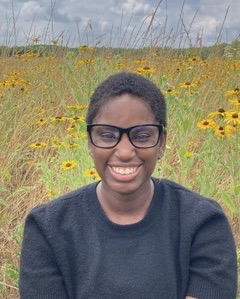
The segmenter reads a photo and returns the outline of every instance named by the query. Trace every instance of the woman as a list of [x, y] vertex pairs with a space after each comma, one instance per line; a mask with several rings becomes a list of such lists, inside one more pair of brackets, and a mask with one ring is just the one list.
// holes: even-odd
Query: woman
[[89, 152], [93, 159], [101, 181], [84, 187], [55, 201], [36, 208], [27, 216], [21, 258], [20, 285], [21, 298], [125, 298], [152, 298], [175, 299], [187, 298], [220, 299], [234, 299], [236, 295], [237, 274], [235, 245], [229, 224], [220, 206], [214, 201], [203, 197], [175, 183], [165, 179], [158, 180], [151, 177], [158, 159], [162, 158], [166, 144], [166, 106], [164, 97], [158, 88], [147, 79], [139, 75], [123, 72], [111, 76], [97, 87], [91, 99], [87, 115], [87, 127]]

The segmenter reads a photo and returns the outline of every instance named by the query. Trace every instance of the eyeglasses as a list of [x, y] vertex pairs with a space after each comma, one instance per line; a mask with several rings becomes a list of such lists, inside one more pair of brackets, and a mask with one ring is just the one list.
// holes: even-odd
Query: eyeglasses
[[127, 128], [121, 128], [116, 126], [101, 124], [87, 124], [87, 131], [90, 137], [92, 144], [97, 147], [107, 149], [114, 148], [121, 140], [123, 134], [126, 133], [131, 144], [135, 147], [140, 149], [144, 149], [154, 147], [158, 144], [160, 137], [164, 130], [164, 126], [161, 124], [147, 124], [129, 127]]

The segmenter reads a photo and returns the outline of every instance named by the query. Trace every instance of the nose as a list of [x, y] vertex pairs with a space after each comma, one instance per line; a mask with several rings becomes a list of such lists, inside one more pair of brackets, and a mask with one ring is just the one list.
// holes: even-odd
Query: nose
[[121, 138], [120, 142], [117, 144], [116, 149], [116, 155], [120, 158], [118, 159], [124, 160], [128, 160], [134, 156], [135, 154], [135, 148], [130, 141], [126, 133], [124, 133]]

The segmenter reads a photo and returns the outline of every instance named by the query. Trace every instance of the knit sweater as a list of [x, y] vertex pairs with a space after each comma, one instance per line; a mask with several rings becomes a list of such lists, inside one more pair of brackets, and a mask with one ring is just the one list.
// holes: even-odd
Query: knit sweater
[[147, 213], [143, 219], [135, 224], [123, 225], [115, 224], [108, 219], [101, 207], [97, 197], [96, 190], [97, 183], [90, 184], [49, 203], [34, 208], [26, 219], [21, 257], [20, 278], [19, 286], [22, 299], [86, 299], [184, 299], [187, 295], [202, 299], [236, 299], [237, 277], [236, 252], [232, 233], [227, 219], [219, 205], [215, 201], [203, 197], [171, 181], [153, 179], [155, 189], [152, 201]]

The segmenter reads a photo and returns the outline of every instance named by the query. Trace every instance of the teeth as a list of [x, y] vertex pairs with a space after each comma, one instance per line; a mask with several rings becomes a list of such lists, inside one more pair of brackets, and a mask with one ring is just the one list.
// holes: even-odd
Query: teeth
[[136, 172], [137, 168], [138, 167], [130, 167], [126, 168], [125, 166], [125, 168], [121, 167], [112, 167], [114, 171], [115, 172], [121, 174], [131, 174], [135, 172]]

